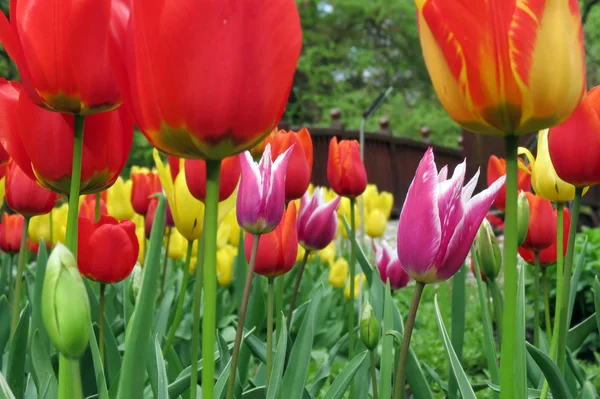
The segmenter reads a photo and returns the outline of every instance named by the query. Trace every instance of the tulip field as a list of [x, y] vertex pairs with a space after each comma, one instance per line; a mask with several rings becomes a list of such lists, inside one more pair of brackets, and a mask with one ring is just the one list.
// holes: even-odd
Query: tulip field
[[[581, 18], [578, 1], [415, 0], [419, 40], [433, 89], [450, 118], [465, 130], [504, 138], [505, 152], [489, 157], [486, 176], [467, 174], [470, 158], [453, 167], [436, 164], [436, 148], [428, 147], [416, 165], [403, 164], [412, 181], [401, 199], [373, 184], [373, 174], [392, 171], [367, 169], [360, 143], [343, 134], [330, 140], [326, 163], [317, 160], [309, 128], [279, 129], [290, 97], [299, 60], [305, 52], [299, 11], [304, 2], [291, 0], [103, 0], [10, 0], [9, 15], [0, 14], [0, 43], [19, 73], [0, 83], [0, 399], [199, 399], [398, 399], [409, 398], [598, 399], [600, 308], [600, 229], [579, 225], [580, 214], [592, 214], [595, 204], [581, 204], [590, 187], [600, 183], [600, 85], [588, 90]], [[135, 132], [152, 146], [145, 165], [125, 166], [131, 160]], [[327, 187], [312, 185], [314, 167], [327, 168]], [[519, 137], [535, 133], [533, 148], [519, 147]], [[363, 115], [365, 120], [391, 89]], [[326, 1], [322, 13], [336, 8]]]

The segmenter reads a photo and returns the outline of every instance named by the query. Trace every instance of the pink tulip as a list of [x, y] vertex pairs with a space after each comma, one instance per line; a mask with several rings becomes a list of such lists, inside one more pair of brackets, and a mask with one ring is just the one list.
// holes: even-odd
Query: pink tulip
[[400, 289], [405, 287], [410, 281], [410, 277], [404, 270], [401, 265], [397, 255], [386, 241], [382, 241], [381, 244], [374, 243], [376, 263], [381, 279], [385, 283], [389, 279], [391, 289]]
[[263, 234], [273, 231], [282, 219], [285, 205], [285, 180], [287, 168], [293, 146], [282, 154], [273, 162], [271, 158], [271, 152], [270, 145], [267, 145], [259, 164], [255, 163], [249, 151], [244, 152], [240, 157], [241, 171], [241, 177], [236, 205], [237, 223], [250, 234]]
[[342, 198], [338, 196], [326, 204], [323, 192], [321, 188], [316, 188], [312, 197], [307, 191], [302, 197], [297, 225], [299, 243], [307, 250], [321, 250], [331, 243], [335, 237], [337, 226], [337, 216], [336, 211]]
[[447, 171], [445, 167], [438, 173], [434, 160], [433, 149], [429, 148], [420, 162], [406, 197], [399, 221], [397, 253], [402, 267], [412, 278], [421, 283], [433, 283], [443, 281], [451, 277], [459, 270], [467, 255], [481, 223], [505, 181], [505, 176], [501, 177], [485, 190], [471, 198], [477, 182], [479, 172], [463, 187], [465, 175], [465, 161], [456, 167], [451, 178], [447, 180]]

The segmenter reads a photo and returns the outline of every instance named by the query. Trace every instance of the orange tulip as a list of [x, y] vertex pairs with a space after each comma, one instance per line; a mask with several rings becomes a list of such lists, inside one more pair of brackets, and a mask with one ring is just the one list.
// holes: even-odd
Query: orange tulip
[[[556, 228], [552, 233], [554, 237], [553, 243], [548, 247], [539, 251], [539, 260], [541, 266], [549, 266], [557, 262], [557, 251]], [[563, 217], [563, 256], [566, 256], [569, 232], [570, 230], [570, 211], [565, 207]], [[518, 251], [521, 257], [529, 264], [535, 264], [535, 253], [531, 250], [521, 247], [520, 247]], [[556, 220], [557, 211], [555, 209], [553, 217]]]
[[553, 210], [551, 202], [542, 198], [532, 193], [528, 192], [526, 194], [529, 205], [530, 215], [527, 234], [525, 241], [522, 245], [523, 248], [531, 250], [542, 250], [552, 245], [556, 239], [556, 232], [557, 228], [556, 217]]
[[[491, 155], [488, 161], [487, 172], [487, 181], [488, 187], [496, 181], [499, 177], [506, 175], [506, 160], [493, 155]], [[518, 171], [518, 191], [530, 191], [531, 187], [531, 175], [520, 169]], [[498, 209], [504, 211], [506, 202], [506, 188], [504, 185], [500, 190], [494, 202], [494, 206]]]
[[335, 136], [330, 142], [328, 159], [327, 172], [328, 182], [335, 193], [341, 196], [353, 198], [359, 196], [365, 191], [367, 184], [367, 177], [365, 167], [360, 156], [360, 150], [359, 143], [355, 140], [343, 140], [339, 142]]
[[311, 180], [313, 164], [313, 147], [311, 138], [309, 132], [306, 128], [302, 128], [299, 132], [279, 130], [267, 137], [266, 143], [271, 145], [272, 156], [275, 158], [294, 145], [286, 172], [285, 193], [286, 202], [301, 198], [307, 190]]
[[510, 0], [467, 1], [461, 0], [416, 0], [419, 32], [424, 58], [436, 92], [443, 106], [451, 117], [464, 128], [480, 133], [498, 135], [529, 133], [556, 125], [568, 118], [583, 97], [586, 85], [583, 40], [581, 18], [577, 0], [552, 0], [537, 2]]
[[151, 195], [162, 191], [160, 181], [157, 173], [143, 168], [136, 168], [132, 170], [131, 176], [132, 182], [131, 201], [134, 211], [138, 214], [145, 216], [148, 210], [151, 200]]
[[20, 243], [24, 225], [24, 216], [17, 214], [10, 215], [4, 212], [2, 216], [2, 221], [0, 225], [0, 249], [5, 252], [12, 253], [18, 253], [20, 249]]
[[[206, 178], [207, 174], [206, 167], [206, 163], [204, 160], [186, 159], [184, 165], [185, 177], [188, 188], [191, 194], [200, 201], [204, 202], [206, 198]], [[223, 159], [220, 169], [219, 202], [223, 201], [231, 196], [237, 186], [240, 179], [241, 169], [239, 155], [235, 155]]]

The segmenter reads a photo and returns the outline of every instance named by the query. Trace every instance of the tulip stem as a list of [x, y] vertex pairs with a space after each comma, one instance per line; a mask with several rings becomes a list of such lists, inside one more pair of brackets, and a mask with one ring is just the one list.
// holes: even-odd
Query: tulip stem
[[295, 304], [299, 290], [303, 274], [310, 252], [310, 250], [306, 250], [295, 282], [294, 290], [292, 296], [290, 300], [290, 306], [288, 311], [287, 320], [287, 326], [288, 332], [290, 329], [293, 312], [295, 308]]
[[500, 341], [501, 341], [502, 333], [503, 309], [503, 300], [501, 291], [496, 281], [494, 280], [489, 282], [490, 291], [494, 310], [494, 315], [496, 326], [497, 333]]
[[100, 282], [99, 306], [99, 313], [98, 328], [99, 326], [98, 345], [101, 364], [104, 365], [104, 312], [105, 296], [105, 292], [106, 284]]
[[100, 220], [101, 212], [101, 197], [100, 192], [97, 192], [95, 195], [95, 222], [97, 222]]
[[[214, 377], [215, 373], [214, 354], [214, 348], [216, 336], [216, 312], [217, 290], [216, 264], [218, 215], [218, 210], [221, 160], [207, 160], [206, 165], [206, 192], [204, 222], [204, 260], [202, 270], [196, 270], [196, 274], [204, 273], [202, 280], [203, 284], [204, 296], [202, 326], [202, 352], [203, 356], [202, 379], [202, 397], [211, 399], [214, 395]], [[196, 398], [198, 365], [198, 351], [200, 299], [202, 292], [197, 278], [196, 287], [196, 296], [194, 306], [194, 321], [192, 338], [191, 377], [190, 398]]]
[[79, 359], [70, 359], [59, 353], [59, 365], [58, 388], [58, 399], [83, 399], [83, 393], [81, 380]]
[[371, 368], [370, 366], [371, 371], [372, 383], [373, 399], [378, 399], [377, 381], [376, 370], [376, 362], [375, 355], [373, 350], [370, 351], [370, 358]]
[[549, 303], [550, 305], [549, 296], [549, 291], [547, 273], [545, 266], [542, 270], [542, 277], [544, 297], [545, 317], [546, 329], [546, 333], [549, 340], [552, 336], [552, 329]]
[[25, 216], [18, 257], [17, 273], [15, 281], [15, 288], [12, 313], [11, 330], [10, 336], [12, 337], [17, 327], [19, 319], [22, 285], [22, 278], [25, 265], [25, 257], [27, 249], [26, 246], [26, 242], [28, 234], [28, 229], [30, 218]]
[[400, 399], [404, 397], [406, 362], [413, 328], [419, 304], [425, 284], [420, 282], [417, 282], [414, 290], [404, 331], [397, 371], [394, 387], [394, 399]]
[[193, 241], [188, 241], [188, 245], [185, 264], [183, 270], [183, 277], [180, 291], [179, 295], [175, 314], [170, 327], [165, 345], [162, 351], [164, 358], [169, 351], [173, 341], [181, 319], [183, 307], [187, 290], [187, 285], [189, 277], [189, 267], [191, 259], [192, 249], [193, 245]]
[[[161, 297], [164, 293], [167, 270], [167, 266], [169, 254], [169, 250], [171, 238], [171, 227], [167, 227], [166, 231], [167, 239], [165, 249], [165, 255], [163, 261], [163, 266], [161, 282]], [[186, 262], [188, 265], [188, 270], [185, 270], [185, 275], [189, 274], [189, 254], [186, 258]], [[191, 250], [191, 242], [188, 242], [188, 254]]]
[[[356, 249], [356, 232], [355, 213], [356, 199], [351, 197], [350, 202], [351, 215], [350, 216], [351, 221], [350, 240], [350, 245], [351, 245], [349, 266], [350, 276], [350, 288], [349, 297], [347, 301], [348, 315], [349, 346], [348, 351], [349, 360], [354, 358], [354, 348], [356, 339], [354, 329], [354, 319], [355, 285], [355, 271]], [[354, 386], [352, 383], [350, 393], [350, 398], [354, 398]]]
[[282, 331], [283, 327], [283, 301], [285, 285], [285, 280], [282, 278], [276, 280], [275, 285], [275, 302], [276, 324], [276, 337], [277, 341], [278, 341]]
[[267, 343], [266, 374], [266, 385], [267, 389], [269, 386], [272, 369], [272, 352], [273, 330], [273, 312], [274, 282], [275, 278], [268, 278], [268, 285], [267, 308]]
[[[242, 302], [239, 312], [238, 321], [232, 357], [226, 399], [233, 399], [234, 389], [241, 342], [244, 326], [247, 307], [249, 300], [254, 272], [259, 243], [260, 239], [260, 235], [256, 234], [254, 237], [250, 259], [245, 284]], [[272, 282], [270, 282], [270, 288], [272, 291]]]
[[509, 135], [505, 137], [507, 178], [506, 179], [506, 198], [505, 231], [511, 233], [505, 235], [504, 248], [505, 275], [504, 294], [504, 306], [501, 354], [501, 399], [512, 399], [520, 396], [516, 391], [516, 381], [514, 372], [517, 368], [516, 352], [524, 353], [525, 348], [517, 348], [517, 334], [515, 321], [517, 317], [517, 251], [518, 247], [517, 226], [517, 158], [518, 136]]
[[540, 270], [540, 254], [538, 250], [534, 250], [535, 258], [534, 281], [534, 346], [538, 348], [540, 347], [540, 333], [539, 335], [540, 326], [539, 308], [540, 286], [539, 278]]
[[66, 235], [66, 245], [75, 257], [77, 257], [78, 217], [81, 174], [83, 140], [84, 130], [84, 123], [85, 117], [81, 115], [75, 115], [75, 122], [72, 166], [71, 179], [69, 195], [69, 202]]

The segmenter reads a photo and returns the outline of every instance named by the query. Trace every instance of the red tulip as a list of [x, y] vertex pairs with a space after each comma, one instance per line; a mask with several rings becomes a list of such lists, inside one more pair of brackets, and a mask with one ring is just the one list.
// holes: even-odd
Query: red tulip
[[[548, 247], [539, 251], [539, 260], [541, 266], [549, 266], [557, 262], [557, 246], [556, 233], [557, 229], [556, 226], [553, 232], [554, 238], [553, 244]], [[563, 217], [563, 256], [566, 256], [569, 232], [570, 230], [570, 211], [565, 207]], [[534, 251], [521, 247], [520, 247], [518, 251], [521, 257], [528, 263], [534, 265], [535, 263], [535, 255]], [[556, 220], [557, 211], [554, 209], [554, 220]]]
[[[47, 111], [35, 105], [21, 89], [21, 84], [0, 79], [0, 141], [12, 158], [30, 178], [38, 181], [42, 186], [60, 193], [69, 193], [72, 167], [74, 132], [74, 116]], [[133, 122], [126, 110], [118, 110], [85, 117], [81, 177], [81, 194], [97, 192], [109, 187], [116, 181], [126, 162], [133, 139]]]
[[0, 17], [0, 41], [12, 59], [17, 64], [26, 92], [35, 103], [51, 110], [67, 113], [88, 114], [115, 109], [122, 103], [112, 71], [108, 49], [109, 38], [116, 33], [117, 26], [125, 23], [124, 5], [117, 1], [31, 0], [11, 0], [10, 24], [3, 13]]
[[588, 92], [573, 114], [563, 123], [549, 130], [548, 139], [549, 150], [552, 163], [559, 177], [563, 180], [578, 187], [584, 187], [600, 183], [600, 160], [597, 156], [600, 152], [600, 86], [596, 86]]
[[[27, 238], [26, 243], [26, 247], [34, 254], [38, 254], [39, 250], [39, 243], [36, 242], [29, 238]], [[49, 242], [45, 242], [45, 246], [47, 250], [51, 250], [51, 243]]]
[[0, 145], [0, 167], [3, 166], [4, 166], [9, 162], [10, 158], [9, 154], [6, 151], [3, 147], [3, 146]]
[[343, 140], [339, 142], [335, 136], [330, 142], [327, 169], [327, 175], [330, 186], [338, 195], [353, 198], [358, 196], [363, 193], [367, 185], [367, 177], [365, 168], [360, 155], [359, 143], [354, 140]]
[[178, 157], [173, 156], [169, 156], [167, 157], [173, 182], [174, 182], [180, 170], [180, 160], [182, 160]]
[[[152, 228], [158, 204], [158, 199], [153, 197], [152, 197], [149, 205], [148, 210], [145, 216], [145, 234], [146, 238], [150, 238]], [[169, 227], [173, 227], [175, 226], [173, 218], [169, 204], [167, 201], [166, 207], [165, 226]]]
[[[221, 164], [220, 173], [219, 201], [222, 201], [230, 197], [237, 186], [240, 178], [241, 168], [239, 155], [224, 158]], [[185, 161], [184, 166], [186, 181], [189, 191], [198, 200], [204, 202], [206, 195], [206, 162], [203, 160], [193, 160], [189, 159]]]
[[[493, 155], [491, 155], [488, 161], [487, 172], [487, 181], [488, 187], [496, 181], [499, 177], [506, 175], [506, 160]], [[518, 171], [518, 191], [531, 191], [531, 175], [520, 169]], [[506, 197], [506, 188], [504, 185], [500, 191], [494, 202], [494, 206], [501, 211], [505, 211]]]
[[145, 170], [136, 171], [132, 170], [131, 176], [132, 182], [131, 201], [133, 209], [136, 213], [144, 216], [147, 214], [151, 199], [152, 194], [162, 191], [160, 181], [157, 173], [153, 171]]
[[[92, 221], [96, 221], [96, 200], [95, 195], [87, 195], [81, 203], [79, 210], [79, 217], [87, 218]], [[100, 202], [100, 216], [104, 216], [108, 215], [108, 212], [105, 200], [104, 201], [101, 197]]]
[[527, 235], [522, 247], [532, 250], [542, 250], [549, 247], [555, 241], [557, 228], [555, 215], [553, 215], [553, 210], [551, 202], [529, 192], [526, 194], [529, 205], [530, 213]]
[[313, 164], [313, 147], [310, 135], [306, 128], [302, 128], [299, 132], [280, 130], [269, 135], [266, 140], [266, 144], [271, 144], [272, 157], [275, 158], [294, 145], [286, 173], [285, 192], [286, 201], [291, 201], [302, 197], [307, 190], [311, 180]]
[[127, 220], [119, 222], [110, 216], [102, 216], [97, 224], [86, 218], [79, 218], [78, 247], [78, 265], [80, 273], [87, 278], [104, 283], [116, 283], [126, 278], [131, 272], [137, 261], [139, 249], [139, 245], [135, 231], [135, 224]]
[[153, 146], [168, 154], [188, 158], [222, 159], [254, 146], [277, 125], [285, 109], [301, 47], [301, 29], [296, 3], [292, 0], [248, 0], [235, 2], [182, 0], [175, 5], [168, 1], [153, 2], [149, 4], [147, 0], [132, 0], [132, 9], [130, 21], [122, 35], [123, 40], [115, 43], [112, 56], [116, 63], [116, 75], [126, 104], [131, 107], [136, 123]]
[[10, 208], [26, 217], [45, 214], [51, 211], [55, 205], [59, 195], [42, 187], [38, 183], [27, 176], [16, 163], [10, 162], [8, 166], [5, 186], [6, 202]]
[[18, 253], [20, 249], [20, 242], [22, 237], [24, 225], [24, 216], [17, 214], [10, 215], [5, 212], [2, 216], [2, 221], [0, 225], [0, 249], [5, 252], [10, 253]]
[[[260, 236], [258, 251], [256, 255], [255, 272], [266, 277], [277, 277], [290, 271], [295, 264], [298, 250], [298, 241], [296, 225], [296, 207], [294, 202], [291, 202], [288, 207], [279, 225], [271, 232]], [[244, 242], [246, 259], [250, 260], [251, 253], [254, 239], [254, 235], [246, 233], [246, 238]]]
[[499, 216], [492, 213], [487, 213], [486, 218], [490, 223], [494, 229], [499, 230], [503, 230], [504, 228], [504, 220], [500, 217]]

